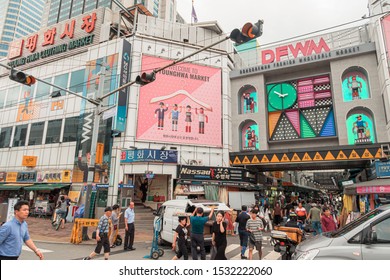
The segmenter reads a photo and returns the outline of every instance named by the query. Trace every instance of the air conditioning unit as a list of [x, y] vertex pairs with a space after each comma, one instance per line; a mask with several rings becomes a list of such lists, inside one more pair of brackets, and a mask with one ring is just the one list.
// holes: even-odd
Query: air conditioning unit
[[189, 163], [189, 165], [194, 165], [198, 166], [203, 165], [203, 160], [198, 160], [192, 159], [188, 161]]

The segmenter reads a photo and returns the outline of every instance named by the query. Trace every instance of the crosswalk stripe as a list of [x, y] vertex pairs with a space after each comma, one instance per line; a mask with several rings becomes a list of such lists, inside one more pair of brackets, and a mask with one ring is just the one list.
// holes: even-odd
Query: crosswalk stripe
[[275, 260], [279, 259], [281, 255], [280, 254], [280, 253], [273, 251], [270, 252], [270, 253], [266, 255], [263, 259], [266, 260]]
[[228, 245], [225, 251], [225, 254], [231, 253], [230, 252], [235, 250], [236, 249], [240, 247], [240, 245], [238, 244], [232, 244]]
[[[43, 249], [37, 248], [43, 253], [50, 253], [54, 251]], [[29, 251], [29, 252], [33, 252], [31, 249], [24, 245], [22, 246], [22, 250]]]

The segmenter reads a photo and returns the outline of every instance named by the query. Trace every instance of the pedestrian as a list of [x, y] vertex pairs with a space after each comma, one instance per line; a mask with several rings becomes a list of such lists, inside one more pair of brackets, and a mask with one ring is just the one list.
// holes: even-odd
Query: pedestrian
[[120, 208], [118, 204], [114, 204], [112, 208], [113, 209], [111, 217], [111, 225], [112, 231], [111, 229], [110, 244], [110, 248], [115, 248], [116, 246], [114, 242], [115, 242], [117, 234], [118, 234], [119, 226], [119, 220], [122, 214], [120, 211]]
[[29, 202], [22, 200], [17, 202], [14, 206], [14, 218], [10, 221], [3, 224], [0, 228], [0, 260], [17, 260], [21, 253], [23, 242], [43, 261], [44, 256], [36, 246], [30, 237], [26, 220], [29, 214]]
[[329, 208], [328, 207], [324, 207], [323, 210], [323, 214], [321, 218], [321, 223], [322, 231], [325, 232], [330, 232], [336, 230], [336, 224], [332, 216]]
[[227, 260], [226, 255], [225, 257], [225, 252], [227, 245], [227, 241], [226, 234], [227, 224], [224, 220], [224, 212], [222, 211], [218, 211], [216, 216], [216, 220], [213, 224], [212, 231], [212, 242], [213, 246], [215, 246], [217, 250], [216, 255], [214, 259], [217, 260]]
[[100, 253], [102, 248], [104, 248], [104, 259], [107, 261], [110, 253], [110, 248], [109, 235], [108, 237], [109, 231], [109, 218], [111, 217], [112, 213], [112, 208], [110, 207], [106, 207], [105, 210], [105, 214], [100, 218], [96, 232], [96, 239], [97, 243], [96, 247], [94, 251], [90, 253], [91, 254], [83, 259], [86, 260], [90, 260]]
[[[176, 229], [175, 231], [173, 240], [172, 245], [172, 250], [177, 253], [176, 254], [172, 259], [173, 260], [177, 260], [181, 258], [183, 255], [184, 259], [184, 260], [188, 260], [188, 252], [186, 243], [187, 241], [188, 232], [188, 228], [190, 225], [190, 221], [189, 217], [181, 216], [178, 217], [179, 224]], [[178, 246], [178, 250], [176, 252], [176, 242]]]
[[253, 260], [253, 251], [255, 247], [258, 251], [260, 261], [262, 257], [262, 231], [264, 228], [264, 226], [261, 220], [257, 215], [258, 214], [256, 210], [252, 209], [250, 216], [251, 216], [246, 225], [246, 229], [249, 233], [249, 252], [248, 256], [249, 260]]
[[299, 202], [298, 206], [295, 210], [296, 215], [297, 213], [298, 219], [299, 228], [302, 230], [304, 229], [304, 225], [306, 220], [307, 213], [305, 208], [303, 206], [301, 202]]
[[245, 253], [248, 243], [248, 233], [246, 229], [246, 226], [247, 222], [250, 218], [250, 217], [247, 211], [247, 207], [246, 205], [242, 205], [241, 209], [242, 209], [241, 213], [237, 216], [236, 221], [237, 224], [238, 222], [238, 229], [240, 241], [241, 257], [241, 259], [247, 259], [247, 256], [246, 258]]
[[312, 229], [314, 230], [313, 235], [315, 236], [322, 233], [321, 224], [321, 211], [316, 203], [313, 203], [311, 208], [307, 216], [307, 220], [309, 220], [311, 221]]
[[127, 250], [132, 251], [136, 249], [133, 247], [135, 231], [134, 220], [135, 220], [134, 203], [135, 202], [130, 202], [128, 207], [125, 212], [125, 231], [124, 250]]
[[61, 195], [59, 200], [57, 202], [55, 213], [52, 223], [53, 225], [56, 221], [56, 215], [60, 215], [61, 217], [60, 224], [61, 222], [61, 228], [64, 229], [65, 219], [66, 218], [67, 204], [63, 195]]
[[214, 211], [214, 207], [211, 207], [211, 209], [210, 213], [208, 217], [203, 217], [204, 209], [200, 207], [199, 208], [195, 208], [195, 209], [190, 218], [190, 222], [192, 226], [191, 239], [191, 249], [192, 257], [193, 261], [198, 259], [197, 252], [197, 247], [200, 246], [201, 260], [205, 260], [206, 258], [206, 254], [204, 244], [204, 226], [208, 220], [212, 218]]
[[279, 226], [282, 220], [282, 210], [278, 201], [275, 205], [273, 213], [273, 221], [274, 225]]
[[140, 189], [142, 192], [142, 203], [145, 203], [147, 195], [148, 187], [148, 180], [146, 177], [143, 182], [144, 183], [141, 183]]

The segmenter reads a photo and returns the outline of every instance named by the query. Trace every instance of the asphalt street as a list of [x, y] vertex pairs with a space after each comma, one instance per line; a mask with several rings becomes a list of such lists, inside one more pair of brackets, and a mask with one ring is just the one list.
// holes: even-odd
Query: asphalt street
[[[77, 245], [65, 243], [34, 242], [43, 253], [46, 260], [81, 260], [90, 254], [94, 249], [96, 245], [85, 245], [83, 244]], [[152, 243], [150, 242], [138, 242], [133, 245], [137, 249], [134, 251], [124, 251], [122, 246], [111, 249], [110, 260], [142, 260], [149, 257]], [[227, 258], [231, 260], [241, 260], [240, 255], [239, 236], [228, 236], [228, 245], [226, 251]], [[274, 260], [278, 259], [280, 255], [273, 251], [273, 246], [270, 245], [268, 233], [263, 236], [263, 259]], [[29, 250], [26, 246], [24, 246], [19, 260], [36, 260], [37, 258], [34, 253]], [[168, 260], [173, 258], [174, 254], [170, 246], [160, 246], [164, 251], [164, 255], [158, 259], [163, 260]], [[103, 260], [103, 251], [101, 255], [96, 256], [96, 260]], [[256, 250], [254, 259], [258, 259], [257, 251]], [[207, 259], [210, 259], [210, 254], [207, 254]], [[246, 256], [248, 253], [247, 249]]]

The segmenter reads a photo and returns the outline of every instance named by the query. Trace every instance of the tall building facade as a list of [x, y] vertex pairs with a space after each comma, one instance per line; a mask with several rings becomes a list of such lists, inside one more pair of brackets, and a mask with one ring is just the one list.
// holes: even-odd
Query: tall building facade
[[[109, 8], [115, 11], [119, 8], [113, 1], [109, 0], [59, 0], [47, 0], [42, 23], [43, 27], [52, 25], [57, 23], [91, 11], [96, 8], [105, 7]], [[173, 22], [176, 21], [176, 0], [118, 0], [126, 7], [130, 7], [139, 4], [143, 5], [156, 17]]]
[[6, 56], [8, 52], [10, 42], [17, 38], [23, 37], [40, 29], [45, 0], [0, 0], [0, 58]]

